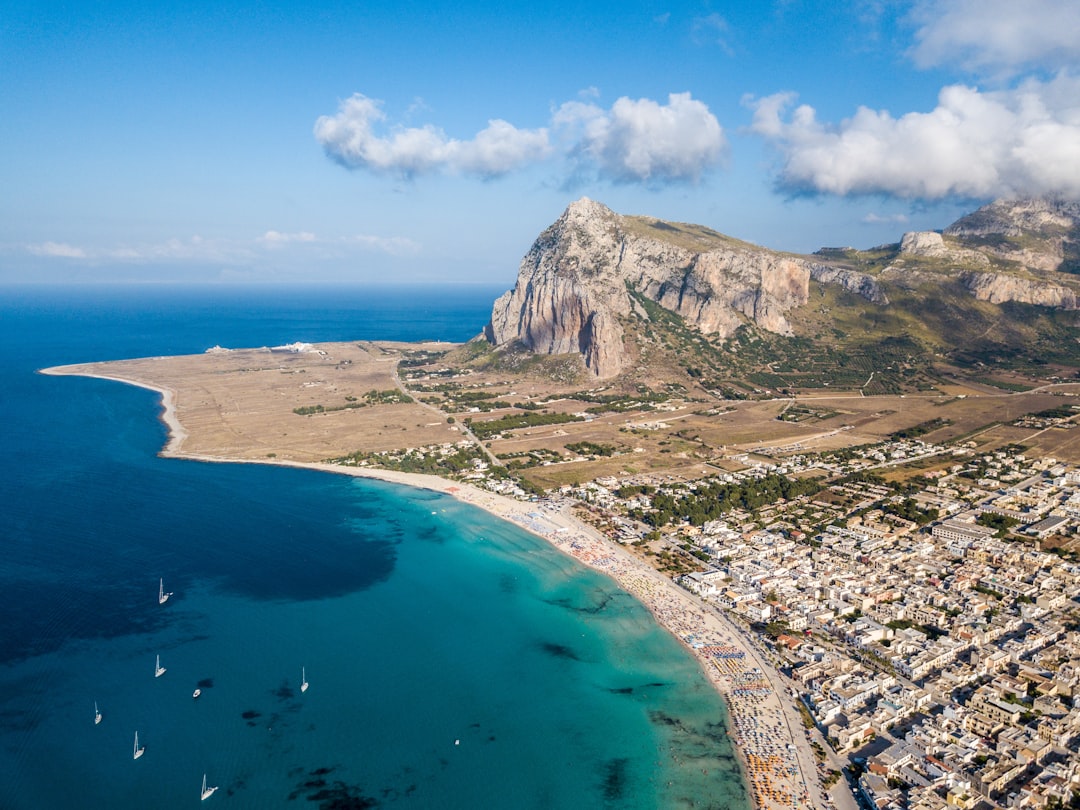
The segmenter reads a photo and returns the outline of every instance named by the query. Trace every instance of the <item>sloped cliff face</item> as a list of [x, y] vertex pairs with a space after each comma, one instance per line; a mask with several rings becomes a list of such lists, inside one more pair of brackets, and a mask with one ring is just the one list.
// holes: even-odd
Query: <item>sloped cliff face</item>
[[680, 226], [649, 219], [619, 216], [598, 202], [583, 198], [570, 205], [561, 217], [538, 238], [521, 262], [515, 287], [496, 300], [485, 335], [496, 347], [519, 343], [536, 353], [581, 353], [587, 367], [599, 378], [617, 375], [628, 361], [621, 321], [635, 310], [628, 288], [677, 313], [704, 333], [726, 336], [749, 320], [764, 329], [785, 335], [792, 332], [785, 313], [807, 302], [810, 280], [839, 285], [876, 303], [888, 303], [883, 291], [873, 278], [857, 272], [787, 256], [732, 240], [697, 226]]

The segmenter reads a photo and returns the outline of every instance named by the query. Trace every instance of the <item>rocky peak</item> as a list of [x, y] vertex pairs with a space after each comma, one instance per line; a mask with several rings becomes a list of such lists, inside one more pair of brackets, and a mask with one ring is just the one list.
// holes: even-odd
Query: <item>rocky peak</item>
[[613, 221], [618, 217], [611, 209], [599, 202], [586, 197], [581, 198], [570, 203], [558, 221], [569, 226], [591, 226], [596, 223], [608, 220]]

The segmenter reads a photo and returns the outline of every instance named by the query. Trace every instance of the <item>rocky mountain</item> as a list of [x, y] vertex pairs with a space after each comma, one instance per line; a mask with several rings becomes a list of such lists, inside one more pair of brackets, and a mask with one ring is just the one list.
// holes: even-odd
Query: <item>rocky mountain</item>
[[772, 333], [793, 334], [786, 313], [808, 301], [810, 280], [839, 285], [879, 305], [888, 304], [884, 290], [871, 276], [853, 270], [776, 252], [731, 239], [703, 227], [619, 215], [597, 202], [584, 198], [571, 204], [557, 221], [540, 235], [520, 264], [516, 286], [497, 300], [484, 335], [497, 347], [517, 343], [534, 352], [553, 354], [581, 353], [587, 367], [598, 377], [610, 377], [621, 371], [631, 354], [625, 348], [622, 320], [634, 314], [645, 316], [632, 297], [635, 292], [679, 315], [705, 333], [727, 337], [747, 320]]
[[1080, 272], [1080, 201], [1025, 199], [1021, 200], [999, 200], [962, 218], [945, 229], [944, 235], [968, 247], [976, 248], [1005, 261], [1017, 263], [1030, 271], [1053, 271]]
[[[891, 323], [902, 335], [915, 307], [928, 296], [967, 296], [990, 305], [1011, 302], [1065, 310], [1080, 309], [1080, 250], [1080, 203], [1042, 200], [998, 201], [966, 216], [941, 232], [908, 233], [899, 244], [866, 251], [824, 249], [810, 257], [783, 253], [736, 240], [702, 226], [617, 214], [598, 202], [584, 198], [572, 203], [557, 221], [539, 236], [520, 264], [516, 285], [496, 301], [484, 337], [497, 348], [520, 347], [541, 354], [580, 354], [588, 371], [600, 378], [614, 377], [634, 362], [633, 324], [649, 320], [648, 301], [679, 317], [690, 328], [718, 343], [747, 327], [786, 338], [811, 337], [823, 324], [810, 294], [816, 289], [863, 313], [859, 317], [877, 324]], [[957, 334], [935, 335], [930, 331], [919, 339], [947, 345]]]

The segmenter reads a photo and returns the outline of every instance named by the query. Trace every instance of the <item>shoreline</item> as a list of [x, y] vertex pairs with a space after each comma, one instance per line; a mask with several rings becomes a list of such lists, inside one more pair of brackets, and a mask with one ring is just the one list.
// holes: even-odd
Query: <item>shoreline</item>
[[160, 397], [160, 418], [167, 428], [167, 441], [159, 454], [163, 457], [217, 463], [259, 464], [306, 469], [375, 480], [443, 493], [517, 525], [588, 568], [604, 574], [643, 605], [660, 625], [692, 654], [706, 678], [720, 696], [727, 710], [730, 736], [750, 805], [759, 810], [784, 810], [800, 804], [820, 807], [823, 791], [805, 733], [791, 725], [790, 709], [781, 695], [780, 674], [761, 658], [752, 642], [714, 606], [710, 606], [571, 513], [572, 501], [552, 499], [542, 504], [518, 501], [476, 486], [435, 475], [276, 459], [245, 459], [183, 452], [182, 446], [189, 435], [177, 415], [177, 396], [175, 390], [119, 376], [73, 370], [76, 366], [59, 366], [38, 370], [49, 376], [80, 376], [113, 381], [157, 392]]

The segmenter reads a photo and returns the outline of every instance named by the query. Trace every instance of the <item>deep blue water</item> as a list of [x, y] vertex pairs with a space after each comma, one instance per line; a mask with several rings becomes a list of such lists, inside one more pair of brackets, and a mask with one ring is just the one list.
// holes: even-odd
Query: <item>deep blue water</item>
[[[746, 807], [725, 730], [723, 707], [687, 653], [609, 580], [587, 571], [514, 526], [439, 494], [309, 471], [256, 465], [208, 464], [157, 457], [165, 438], [156, 394], [112, 382], [35, 374], [50, 365], [303, 341], [470, 339], [485, 323], [496, 289], [215, 289], [211, 288], [0, 289], [0, 510], [0, 807], [193, 807], [203, 772], [221, 789], [208, 801], [230, 807], [549, 808]], [[159, 576], [174, 595], [164, 606], [156, 603]], [[131, 755], [135, 730], [147, 752], [136, 762]], [[311, 689], [299, 694], [300, 669], [305, 666]], [[100, 726], [91, 721], [96, 700], [104, 716]], [[156, 654], [168, 672], [152, 676]]]

